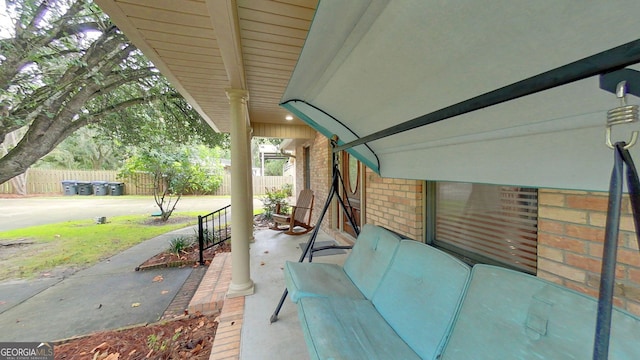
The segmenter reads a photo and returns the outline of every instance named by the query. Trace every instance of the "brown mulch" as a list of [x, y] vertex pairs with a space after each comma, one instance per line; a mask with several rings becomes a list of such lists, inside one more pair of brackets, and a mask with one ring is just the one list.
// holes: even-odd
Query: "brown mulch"
[[209, 358], [218, 323], [216, 317], [197, 314], [187, 316], [164, 322], [126, 329], [101, 332], [84, 337], [63, 342], [54, 346], [54, 356], [56, 360], [61, 359], [69, 360], [74, 359], [116, 360], [125, 359], [129, 360], [146, 359], [184, 359], [205, 360]]
[[[148, 259], [135, 269], [137, 270], [153, 269], [161, 267], [171, 267], [190, 266], [199, 264], [199, 248], [197, 242], [190, 247], [181, 252], [179, 255], [168, 251], [160, 253]], [[230, 240], [225, 242], [207, 249], [203, 253], [203, 257], [205, 265], [209, 265], [216, 254], [222, 252], [231, 252]]]
[[182, 216], [174, 215], [165, 221], [163, 221], [161, 217], [157, 216], [150, 217], [142, 222], [143, 225], [154, 226], [160, 226], [168, 224], [173, 224], [184, 223], [192, 221], [195, 219], [191, 216]]

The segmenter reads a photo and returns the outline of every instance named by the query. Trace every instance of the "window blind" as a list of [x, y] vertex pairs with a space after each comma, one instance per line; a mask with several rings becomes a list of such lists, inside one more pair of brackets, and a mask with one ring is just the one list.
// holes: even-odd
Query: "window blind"
[[435, 244], [453, 251], [461, 250], [464, 255], [479, 262], [489, 260], [535, 274], [537, 267], [537, 189], [479, 184], [453, 183], [441, 182], [437, 184], [436, 199]]

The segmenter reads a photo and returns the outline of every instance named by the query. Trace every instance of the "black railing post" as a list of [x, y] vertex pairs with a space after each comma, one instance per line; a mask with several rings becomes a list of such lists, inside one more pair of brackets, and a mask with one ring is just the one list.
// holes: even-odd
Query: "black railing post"
[[204, 259], [203, 255], [204, 247], [204, 236], [202, 216], [198, 215], [198, 227], [199, 247], [199, 259], [200, 265], [204, 265]]

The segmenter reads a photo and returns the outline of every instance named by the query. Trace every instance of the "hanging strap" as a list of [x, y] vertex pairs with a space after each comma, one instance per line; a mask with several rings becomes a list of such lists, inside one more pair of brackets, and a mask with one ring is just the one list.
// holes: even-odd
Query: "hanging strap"
[[604, 360], [608, 359], [615, 280], [615, 270], [623, 186], [623, 170], [625, 163], [627, 167], [627, 182], [635, 227], [637, 240], [640, 247], [640, 183], [636, 169], [625, 142], [619, 142], [615, 144], [614, 157], [614, 165], [611, 176], [603, 256], [596, 327], [593, 356], [593, 360]]

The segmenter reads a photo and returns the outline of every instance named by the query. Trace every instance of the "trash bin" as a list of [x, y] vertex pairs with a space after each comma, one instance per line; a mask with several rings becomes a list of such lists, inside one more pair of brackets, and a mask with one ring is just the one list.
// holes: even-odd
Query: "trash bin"
[[78, 194], [77, 181], [75, 180], [63, 180], [62, 183], [63, 191], [65, 196], [70, 195], [76, 195]]
[[118, 196], [123, 195], [124, 185], [124, 183], [120, 182], [111, 182], [109, 183], [110, 191], [112, 196]]
[[91, 182], [82, 181], [78, 181], [77, 184], [78, 194], [81, 195], [91, 195], [93, 192], [92, 186]]
[[96, 196], [104, 196], [108, 194], [109, 186], [108, 182], [106, 181], [92, 181], [93, 191]]

